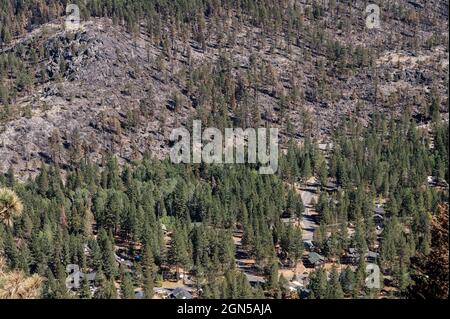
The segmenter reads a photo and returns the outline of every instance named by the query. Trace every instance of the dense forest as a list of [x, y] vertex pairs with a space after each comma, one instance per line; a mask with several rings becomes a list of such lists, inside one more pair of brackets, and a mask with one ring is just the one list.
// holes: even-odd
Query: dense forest
[[[167, 273], [183, 271], [192, 274], [200, 298], [241, 298], [286, 296], [285, 279], [278, 275], [279, 259], [288, 259], [292, 264], [301, 261], [304, 250], [301, 229], [281, 221], [282, 216], [302, 218], [303, 202], [291, 184], [316, 175], [323, 187], [332, 179], [340, 186], [336, 192], [321, 191], [317, 206], [320, 217], [320, 226], [314, 234], [316, 247], [324, 256], [338, 262], [348, 247], [355, 247], [362, 252], [372, 248], [379, 239], [381, 253], [378, 262], [386, 275], [392, 275], [397, 296], [405, 295], [414, 283], [412, 277], [417, 274], [410, 267], [412, 257], [427, 256], [431, 249], [431, 218], [448, 199], [448, 190], [428, 186], [427, 176], [432, 175], [448, 180], [448, 124], [436, 123], [431, 134], [416, 128], [407, 116], [397, 122], [376, 116], [369, 128], [364, 128], [352, 118], [335, 132], [333, 150], [328, 154], [330, 165], [324, 165], [324, 156], [313, 141], [307, 141], [303, 147], [290, 146], [278, 176], [264, 176], [257, 174], [255, 167], [216, 165], [179, 165], [153, 160], [148, 153], [143, 160], [120, 168], [113, 155], [106, 156], [102, 168], [86, 160], [76, 163], [65, 177], [57, 165], [43, 165], [39, 176], [25, 183], [16, 183], [12, 171], [2, 177], [0, 183], [4, 187], [0, 193], [3, 223], [0, 227], [0, 246], [9, 269], [22, 271], [25, 275], [38, 274], [45, 279], [42, 292], [44, 298], [92, 297], [87, 283], [75, 293], [67, 291], [65, 265], [78, 264], [83, 270], [96, 269], [98, 288], [92, 296], [98, 298], [118, 298], [134, 298], [134, 289], [142, 288], [147, 298], [152, 296], [154, 287], [160, 285]], [[380, 291], [364, 291], [365, 265], [362, 257], [356, 268], [347, 267], [340, 273], [333, 267], [329, 280], [323, 267], [310, 273], [310, 288], [312, 298], [376, 297]], [[250, 257], [255, 259], [257, 269], [266, 279], [265, 283], [253, 289], [243, 274], [236, 270], [235, 253], [232, 232], [243, 230], [243, 244]], [[372, 214], [374, 203], [381, 198], [386, 201], [387, 220], [383, 233], [377, 238]], [[114, 256], [118, 247], [125, 249], [128, 256], [137, 256], [130, 267], [118, 265]], [[20, 201], [24, 205], [11, 212], [17, 204], [7, 205], [12, 201]], [[348, 234], [348, 223], [354, 224], [354, 236]], [[172, 233], [169, 246], [165, 240], [165, 231]], [[120, 290], [115, 286], [120, 281]]]

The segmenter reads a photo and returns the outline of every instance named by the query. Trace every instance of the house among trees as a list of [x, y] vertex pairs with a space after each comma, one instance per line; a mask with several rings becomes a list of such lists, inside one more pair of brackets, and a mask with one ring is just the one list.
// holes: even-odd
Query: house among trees
[[304, 263], [306, 267], [310, 268], [314, 268], [324, 264], [326, 258], [319, 254], [315, 252], [310, 252], [305, 262]]
[[359, 253], [358, 253], [356, 248], [350, 247], [345, 254], [342, 259], [342, 262], [346, 264], [352, 264], [356, 263], [359, 259]]
[[305, 287], [304, 286], [303, 284], [297, 281], [293, 281], [291, 282], [287, 282], [284, 288], [290, 292], [299, 292], [301, 288]]
[[375, 225], [378, 226], [382, 226], [384, 222], [384, 216], [380, 214], [374, 214], [373, 218], [374, 218]]
[[171, 291], [165, 288], [160, 287], [156, 287], [154, 288], [153, 289], [155, 294], [156, 294], [165, 298], [169, 296], [170, 296], [171, 292]]
[[366, 261], [370, 263], [376, 263], [376, 262], [379, 257], [379, 253], [371, 251], [367, 251], [369, 252], [366, 255]]
[[[168, 298], [171, 294], [172, 292], [168, 289], [160, 287], [154, 287], [153, 290], [154, 294], [164, 299]], [[135, 292], [135, 299], [146, 299], [145, 294], [143, 290], [140, 290]]]
[[430, 187], [435, 187], [439, 186], [448, 188], [447, 187], [449, 186], [446, 180], [442, 178], [440, 180], [438, 177], [434, 176], [427, 176], [427, 181]]
[[301, 288], [300, 290], [299, 288], [299, 299], [308, 299], [309, 296], [311, 292], [309, 289], [305, 288]]
[[338, 190], [338, 185], [335, 183], [330, 181], [325, 185], [323, 187], [324, 189], [330, 192], [334, 192]]
[[437, 182], [437, 178], [433, 176], [427, 176], [427, 181], [430, 186], [436, 186]]
[[255, 287], [263, 285], [266, 282], [265, 279], [259, 276], [252, 275], [247, 273], [245, 273], [245, 275], [248, 281], [252, 287]]
[[312, 241], [308, 240], [309, 241], [304, 241], [304, 245], [305, 249], [311, 252], [313, 252], [315, 248], [315, 247]]
[[118, 256], [117, 254], [114, 254], [114, 257], [117, 262], [121, 265], [123, 265], [129, 268], [131, 268], [133, 265], [134, 264], [130, 261]]
[[193, 299], [193, 297], [191, 293], [185, 289], [180, 287], [178, 287], [173, 290], [170, 295], [170, 298], [175, 299]]
[[385, 211], [383, 205], [379, 204], [376, 204], [375, 208], [374, 209], [374, 214], [377, 215], [382, 215], [382, 217], [385, 213]]
[[[343, 257], [342, 260], [343, 263], [350, 264], [354, 264], [358, 262], [360, 257], [360, 254], [356, 248], [350, 247], [347, 252]], [[379, 257], [379, 253], [371, 251], [369, 251], [364, 255], [366, 260], [366, 261], [372, 263], [376, 263], [376, 261]]]
[[144, 292], [142, 291], [139, 291], [135, 292], [135, 299], [144, 299], [145, 295], [144, 297]]

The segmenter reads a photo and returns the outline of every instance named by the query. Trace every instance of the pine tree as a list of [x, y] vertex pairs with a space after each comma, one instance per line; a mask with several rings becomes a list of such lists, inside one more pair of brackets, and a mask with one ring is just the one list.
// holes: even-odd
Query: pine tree
[[271, 294], [276, 294], [279, 289], [279, 278], [278, 271], [279, 267], [278, 266], [278, 262], [276, 258], [272, 258], [270, 265], [270, 267], [268, 270], [266, 282], [267, 286], [267, 290], [271, 292]]
[[104, 229], [101, 229], [98, 236], [99, 238], [99, 242], [102, 254], [102, 269], [104, 273], [108, 279], [114, 278], [118, 272], [117, 263], [115, 257], [115, 253], [110, 238]]
[[327, 288], [327, 279], [325, 270], [321, 267], [315, 270], [316, 271], [311, 272], [309, 277], [310, 279], [309, 288], [313, 293], [315, 298], [318, 299], [322, 299], [326, 298]]
[[144, 256], [142, 264], [143, 277], [144, 293], [144, 297], [148, 299], [151, 299], [154, 293], [153, 289], [154, 287], [154, 282], [155, 268], [153, 256], [151, 249], [151, 247], [147, 244], [144, 251]]
[[305, 159], [303, 165], [302, 176], [306, 179], [310, 178], [312, 175], [311, 161], [309, 156], [307, 155], [306, 154]]
[[359, 297], [359, 296], [363, 290], [366, 284], [367, 273], [366, 270], [366, 264], [364, 256], [362, 255], [359, 259], [359, 263], [357, 268], [356, 270], [355, 283], [353, 291], [353, 297], [355, 298]]
[[43, 298], [48, 299], [55, 299], [57, 296], [57, 290], [58, 290], [56, 281], [54, 276], [51, 270], [48, 267], [46, 274], [46, 279], [43, 290]]
[[91, 299], [92, 295], [90, 288], [89, 282], [85, 277], [82, 281], [81, 279], [81, 285], [79, 293], [80, 298], [83, 299]]
[[340, 281], [343, 292], [347, 295], [351, 294], [353, 292], [355, 280], [355, 276], [353, 271], [352, 271], [350, 267], [347, 267], [340, 275]]
[[66, 272], [63, 265], [59, 262], [58, 262], [56, 270], [57, 276], [57, 287], [56, 298], [59, 299], [64, 299], [68, 297], [68, 290], [66, 284], [67, 273]]
[[182, 220], [186, 220], [188, 211], [187, 208], [187, 196], [185, 187], [185, 183], [183, 181], [179, 182], [178, 182], [174, 192], [174, 206], [173, 204], [174, 212], [175, 216], [176, 216]]
[[96, 283], [97, 289], [94, 294], [94, 299], [116, 299], [117, 297], [117, 291], [115, 285], [115, 283], [113, 279], [108, 280], [101, 270], [100, 272], [97, 272], [96, 279]]
[[125, 272], [122, 272], [121, 290], [122, 294], [121, 293], [122, 299], [134, 299], [135, 297], [135, 295], [133, 285], [129, 274]]
[[15, 175], [13, 166], [11, 165], [6, 173], [6, 186], [10, 188], [12, 188], [14, 187], [16, 182], [15, 179]]
[[333, 266], [328, 283], [327, 290], [327, 299], [342, 299], [344, 298], [344, 294], [339, 280], [339, 274], [336, 267], [334, 266]]
[[169, 263], [176, 268], [177, 277], [179, 277], [179, 268], [187, 266], [189, 262], [188, 248], [183, 229], [179, 225], [173, 230], [172, 238], [169, 250]]
[[323, 159], [320, 161], [319, 168], [318, 177], [322, 187], [326, 186], [327, 184], [328, 176], [328, 172], [327, 165], [325, 159]]

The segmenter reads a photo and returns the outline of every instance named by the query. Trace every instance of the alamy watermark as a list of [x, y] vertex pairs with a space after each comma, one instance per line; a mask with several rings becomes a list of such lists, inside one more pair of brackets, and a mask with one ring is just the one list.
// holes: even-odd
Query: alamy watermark
[[[259, 129], [248, 128], [244, 130], [241, 128], [225, 128], [225, 137], [220, 130], [216, 128], [207, 128], [202, 133], [201, 121], [193, 121], [192, 140], [190, 131], [183, 127], [174, 129], [170, 136], [170, 140], [175, 143], [170, 152], [171, 161], [176, 164], [183, 163], [189, 164], [190, 163], [198, 164], [202, 163], [213, 164], [231, 164], [258, 163], [262, 165], [259, 169], [259, 174], [273, 174], [277, 172], [278, 168], [278, 140], [279, 128], [257, 128]], [[203, 142], [208, 143], [203, 146]]]
[[[66, 30], [76, 30], [80, 28], [80, 22], [81, 22], [79, 5], [74, 4], [67, 4], [66, 8], [66, 12], [65, 25]], [[365, 21], [366, 27], [370, 29], [380, 29], [381, 26], [380, 21], [380, 7], [376, 4], [368, 4], [365, 9], [365, 13], [367, 14]]]
[[80, 271], [80, 267], [78, 265], [74, 264], [69, 264], [66, 268], [66, 273], [67, 271], [68, 275], [65, 282], [68, 289], [79, 289], [81, 285], [81, 280], [85, 280], [90, 284], [92, 284], [95, 280], [96, 276], [96, 272], [92, 272], [86, 274]]
[[364, 12], [368, 14], [366, 17], [365, 23], [367, 28], [370, 29], [380, 29], [381, 26], [380, 21], [380, 8], [378, 5], [374, 4], [368, 4]]
[[[74, 4], [67, 4], [66, 8], [65, 29], [68, 30], [79, 30], [81, 21], [80, 14], [80, 10], [78, 5]], [[381, 29], [380, 18], [380, 7], [376, 4], [368, 4], [365, 9], [365, 13], [367, 14], [365, 21], [366, 27], [369, 29]]]
[[380, 280], [380, 269], [378, 265], [376, 264], [371, 263], [366, 265], [366, 272], [367, 276], [365, 280], [365, 284], [367, 288], [372, 289], [380, 289], [381, 285]]
[[77, 4], [68, 4], [66, 7], [65, 30], [78, 30], [80, 27], [81, 18], [80, 17], [80, 10]]

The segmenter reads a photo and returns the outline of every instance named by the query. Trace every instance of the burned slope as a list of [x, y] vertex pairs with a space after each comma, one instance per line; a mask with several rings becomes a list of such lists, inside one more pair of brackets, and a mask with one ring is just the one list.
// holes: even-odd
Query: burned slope
[[188, 126], [192, 118], [201, 118], [204, 124], [222, 128], [233, 125], [242, 127], [267, 125], [281, 127], [284, 141], [293, 136], [299, 140], [307, 134], [324, 140], [341, 120], [353, 115], [366, 122], [375, 111], [395, 116], [410, 111], [422, 125], [439, 116], [446, 118], [448, 113], [448, 18], [446, 1], [437, 1], [426, 5], [416, 2], [389, 2], [383, 10], [381, 29], [366, 29], [365, 24], [364, 3], [357, 1], [352, 4], [340, 3], [332, 7], [319, 7], [315, 4], [295, 2], [283, 8], [293, 16], [268, 32], [268, 25], [258, 25], [234, 10], [217, 10], [214, 15], [208, 12], [189, 29], [169, 21], [157, 33], [143, 20], [134, 29], [108, 18], [89, 18], [76, 32], [63, 30], [63, 20], [59, 19], [38, 26], [3, 47], [1, 57], [1, 95], [0, 168], [3, 172], [12, 166], [21, 178], [35, 173], [43, 161], [56, 162], [66, 167], [83, 156], [100, 163], [105, 152], [114, 152], [122, 163], [140, 157], [148, 149], [157, 157], [164, 157], [169, 148], [169, 135], [173, 127]]

